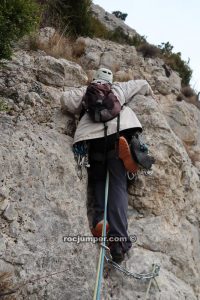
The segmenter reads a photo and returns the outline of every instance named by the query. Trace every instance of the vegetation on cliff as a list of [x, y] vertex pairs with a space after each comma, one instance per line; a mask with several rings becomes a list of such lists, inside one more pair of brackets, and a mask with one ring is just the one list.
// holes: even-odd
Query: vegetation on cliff
[[12, 47], [13, 43], [36, 28], [39, 20], [39, 5], [35, 1], [31, 0], [11, 0], [7, 1], [5, 0], [0, 1], [0, 59], [5, 58], [7, 59], [10, 58], [12, 51]]
[[[0, 3], [0, 59], [5, 58], [10, 58], [12, 52], [11, 47], [13, 43], [24, 35], [31, 32], [39, 23], [41, 27], [46, 26], [51, 26], [56, 28], [61, 34], [61, 36], [68, 36], [75, 38], [79, 36], [85, 36], [102, 38], [114, 41], [119, 43], [133, 45], [145, 57], [161, 57], [173, 70], [177, 71], [182, 79], [182, 86], [188, 86], [192, 75], [192, 71], [189, 65], [189, 61], [187, 62], [182, 59], [180, 52], [176, 53], [173, 52], [173, 47], [169, 42], [163, 43], [159, 46], [152, 45], [147, 42], [146, 37], [136, 34], [135, 36], [131, 37], [125, 33], [121, 27], [119, 27], [112, 31], [107, 29], [92, 13], [92, 0], [84, 0], [80, 1], [68, 0], [11, 0], [7, 1], [5, 0]], [[39, 17], [39, 11], [41, 11], [40, 18]]]

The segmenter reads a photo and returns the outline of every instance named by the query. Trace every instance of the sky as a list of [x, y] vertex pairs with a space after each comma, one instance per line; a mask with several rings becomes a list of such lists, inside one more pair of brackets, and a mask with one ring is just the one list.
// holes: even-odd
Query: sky
[[190, 84], [197, 92], [200, 91], [200, 0], [155, 0], [93, 0], [93, 4], [98, 4], [108, 12], [111, 13], [114, 11], [120, 11], [128, 14], [125, 23], [137, 31], [138, 34], [146, 37], [148, 42], [157, 45], [168, 42], [174, 46], [173, 52], [181, 52], [182, 59], [186, 61], [190, 60], [189, 65], [193, 71], [193, 75]]

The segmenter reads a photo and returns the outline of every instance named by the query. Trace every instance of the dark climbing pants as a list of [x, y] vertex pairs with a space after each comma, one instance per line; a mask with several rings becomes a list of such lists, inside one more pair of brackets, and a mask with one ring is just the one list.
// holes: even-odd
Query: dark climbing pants
[[[126, 171], [122, 160], [117, 157], [115, 150], [112, 156], [107, 155], [105, 161], [99, 160], [101, 161], [95, 160], [95, 155], [92, 154], [102, 154], [102, 158], [105, 154], [105, 147], [104, 143], [102, 139], [97, 139], [92, 141], [90, 148], [92, 153], [90, 162], [91, 163], [90, 174], [94, 189], [94, 209], [93, 226], [95, 227], [96, 224], [103, 219], [104, 211], [105, 192], [105, 188], [107, 169], [109, 170], [109, 185], [108, 200], [107, 219], [110, 227], [109, 236], [112, 237], [125, 237], [126, 241], [122, 242], [123, 247], [125, 252], [131, 247], [131, 242], [128, 236], [127, 229], [128, 229], [127, 216], [128, 203], [127, 184]], [[106, 153], [108, 154], [115, 148], [115, 143], [111, 140], [108, 144]]]

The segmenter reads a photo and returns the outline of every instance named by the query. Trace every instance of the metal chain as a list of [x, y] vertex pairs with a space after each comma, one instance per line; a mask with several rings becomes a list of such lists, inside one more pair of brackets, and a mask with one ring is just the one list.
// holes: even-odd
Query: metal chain
[[[114, 268], [123, 273], [124, 275], [135, 278], [135, 279], [144, 280], [151, 279], [156, 277], [159, 276], [160, 266], [156, 264], [153, 264], [154, 267], [153, 272], [145, 273], [134, 273], [127, 270], [116, 263], [110, 258], [106, 255], [105, 256], [106, 262]], [[110, 251], [110, 249], [106, 246], [100, 245], [103, 247], [109, 252], [109, 256], [111, 256]]]

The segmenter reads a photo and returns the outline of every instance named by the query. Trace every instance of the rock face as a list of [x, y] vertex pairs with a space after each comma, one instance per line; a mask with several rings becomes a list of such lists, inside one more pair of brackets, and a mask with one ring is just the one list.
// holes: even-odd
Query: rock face
[[92, 8], [93, 14], [110, 30], [114, 30], [120, 27], [125, 33], [131, 37], [132, 37], [136, 35], [136, 31], [125, 24], [122, 20], [118, 18], [114, 15], [107, 12], [101, 7], [98, 5], [94, 5], [93, 3]]
[[[94, 284], [93, 273], [96, 261], [90, 257], [97, 257], [97, 249], [86, 243], [83, 247], [74, 242], [63, 242], [63, 236], [90, 235], [86, 215], [86, 184], [78, 179], [71, 149], [71, 138], [49, 127], [30, 123], [26, 121], [17, 123], [15, 118], [2, 116], [0, 121], [1, 139], [1, 156], [0, 160], [1, 166], [1, 196], [0, 200], [1, 222], [1, 233], [0, 264], [1, 270], [14, 272], [21, 281], [41, 277], [45, 278], [35, 283], [28, 284], [25, 289], [17, 293], [17, 299], [54, 299], [55, 294], [59, 299], [72, 299], [88, 299], [92, 297], [92, 288]], [[59, 274], [50, 277], [47, 284], [45, 276], [55, 272]], [[71, 287], [64, 291], [63, 287], [65, 283]], [[75, 276], [80, 284], [74, 280]]]
[[[29, 52], [21, 50], [15, 53], [12, 61], [6, 62], [0, 70], [0, 103], [4, 103], [0, 108], [0, 223], [1, 227], [0, 244], [0, 271], [10, 271], [16, 284], [31, 279], [29, 283], [20, 288], [16, 294], [18, 300], [27, 299], [31, 300], [42, 299], [92, 299], [99, 250], [98, 245], [91, 243], [62, 242], [64, 236], [90, 235], [89, 224], [87, 217], [87, 172], [80, 181], [71, 149], [75, 122], [73, 117], [60, 111], [59, 99], [63, 89], [69, 89], [74, 86], [81, 86], [87, 83], [87, 74], [93, 74], [97, 67], [102, 66], [111, 67], [119, 80], [126, 80], [131, 78], [141, 78], [149, 81], [157, 97], [158, 102], [150, 97], [135, 96], [128, 105], [135, 111], [144, 127], [144, 138], [156, 160], [151, 177], [140, 173], [129, 186], [129, 233], [137, 236], [137, 240], [130, 252], [129, 257], [121, 265], [133, 272], [149, 272], [154, 262], [161, 266], [160, 275], [157, 279], [161, 292], [152, 284], [149, 299], [174, 300], [200, 300], [200, 204], [199, 200], [200, 186], [199, 178], [200, 174], [200, 114], [198, 108], [184, 101], [176, 103], [176, 97], [180, 89], [180, 79], [174, 71], [167, 75], [162, 60], [145, 59], [138, 55], [134, 47], [120, 45], [107, 41], [80, 38], [77, 42], [85, 42], [85, 52], [77, 63], [47, 56], [42, 52]], [[111, 270], [103, 282], [102, 299], [143, 299], [149, 282], [141, 282], [124, 276], [115, 270]], [[38, 281], [32, 281], [41, 277]]]
[[[170, 69], [170, 74], [166, 74], [165, 66], [164, 61], [158, 58], [153, 60], [152, 58], [144, 58], [138, 54], [134, 46], [122, 45], [114, 43], [110, 41], [103, 41], [99, 39], [94, 39], [80, 37], [76, 42], [78, 44], [85, 44], [85, 49], [84, 53], [79, 60], [80, 63], [84, 68], [89, 70], [98, 68], [99, 66], [103, 66], [111, 69], [115, 74], [116, 79], [120, 81], [131, 79], [145, 79], [149, 82], [156, 92], [162, 95], [168, 95], [172, 94], [176, 95], [180, 92], [181, 86], [181, 80], [177, 73], [171, 70]], [[120, 72], [122, 72], [125, 74], [120, 76]]]

